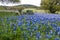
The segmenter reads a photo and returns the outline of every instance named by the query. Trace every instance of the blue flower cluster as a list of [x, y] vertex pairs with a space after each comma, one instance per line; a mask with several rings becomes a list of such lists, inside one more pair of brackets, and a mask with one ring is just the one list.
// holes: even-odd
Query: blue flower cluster
[[33, 15], [28, 15], [14, 16], [2, 18], [0, 18], [0, 35], [6, 35], [4, 34], [9, 35], [7, 34], [11, 35], [15, 35], [22, 39], [23, 40], [60, 40], [60, 15], [54, 14], [37, 14]]

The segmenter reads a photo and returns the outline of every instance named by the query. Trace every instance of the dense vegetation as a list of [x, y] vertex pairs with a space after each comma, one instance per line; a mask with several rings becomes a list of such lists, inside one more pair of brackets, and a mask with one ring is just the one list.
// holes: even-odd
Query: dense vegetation
[[[47, 14], [39, 13], [35, 13], [33, 14], [33, 11], [29, 10], [27, 10], [26, 13], [24, 12], [26, 14], [21, 15], [17, 15], [17, 13], [13, 12], [0, 12], [0, 40], [60, 40], [60, 15], [58, 14]], [[43, 1], [43, 5], [42, 3], [41, 7], [46, 10], [46, 9], [50, 10], [51, 13], [55, 13], [55, 12], [60, 10], [59, 8], [60, 8], [58, 5], [55, 5], [57, 2], [56, 3], [52, 1], [51, 3], [51, 0], [50, 1], [46, 1], [45, 4]], [[26, 7], [12, 7], [11, 9], [18, 10], [21, 14], [22, 10]], [[32, 15], [29, 14], [31, 14], [32, 12]], [[27, 14], [29, 15], [24, 15]], [[54, 0], [56, 1], [58, 0], [56, 0]], [[1, 9], [3, 9], [2, 7]], [[11, 1], [12, 1], [13, 0], [11, 0]], [[58, 2], [59, 2], [60, 1], [58, 1]], [[44, 7], [42, 7], [42, 6], [43, 6]], [[39, 9], [39, 8], [38, 7], [38, 9]]]
[[0, 0], [2, 2], [19, 2], [21, 0]]
[[48, 9], [51, 13], [55, 13], [55, 12], [60, 10], [60, 0], [42, 0], [41, 5], [42, 9], [46, 9], [44, 10]]
[[0, 17], [11, 16], [15, 16], [17, 14], [14, 12], [0, 12]]
[[12, 2], [19, 2], [19, 0], [9, 0]]
[[[6, 17], [8, 16], [2, 17], [0, 17], [0, 40], [60, 40], [60, 15], [56, 14], [37, 14], [33, 15], [26, 15], [16, 16], [12, 16], [8, 17], [10, 16]], [[48, 16], [48, 17], [47, 18], [47, 16]]]

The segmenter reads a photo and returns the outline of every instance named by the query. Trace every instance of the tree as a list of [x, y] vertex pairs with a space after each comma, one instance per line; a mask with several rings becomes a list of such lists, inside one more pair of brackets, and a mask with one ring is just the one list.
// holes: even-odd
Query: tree
[[19, 2], [19, 0], [9, 0], [12, 2]]
[[51, 13], [55, 13], [58, 9], [57, 5], [58, 7], [60, 4], [60, 0], [43, 0], [41, 3], [41, 5], [45, 5], [43, 6], [46, 10], [47, 8]]
[[20, 0], [0, 0], [2, 2], [20, 2]]

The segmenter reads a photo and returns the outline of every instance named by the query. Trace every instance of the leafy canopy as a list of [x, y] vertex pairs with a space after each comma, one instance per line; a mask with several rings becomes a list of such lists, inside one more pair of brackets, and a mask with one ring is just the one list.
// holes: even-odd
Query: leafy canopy
[[51, 13], [55, 13], [56, 11], [60, 10], [59, 6], [60, 8], [60, 0], [44, 0], [41, 2], [41, 7], [42, 5], [43, 9], [48, 9]]

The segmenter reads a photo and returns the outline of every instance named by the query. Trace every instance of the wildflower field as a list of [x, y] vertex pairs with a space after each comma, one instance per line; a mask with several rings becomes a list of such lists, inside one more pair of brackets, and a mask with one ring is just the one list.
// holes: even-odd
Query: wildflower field
[[17, 16], [19, 15], [15, 16], [10, 16], [0, 17], [0, 40], [60, 40], [60, 15], [58, 14], [35, 14], [33, 15], [23, 15]]

